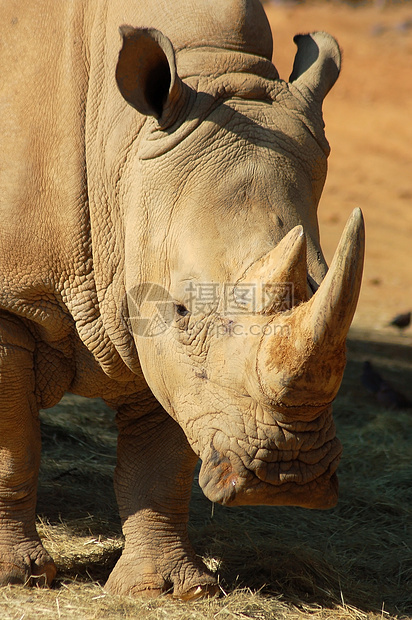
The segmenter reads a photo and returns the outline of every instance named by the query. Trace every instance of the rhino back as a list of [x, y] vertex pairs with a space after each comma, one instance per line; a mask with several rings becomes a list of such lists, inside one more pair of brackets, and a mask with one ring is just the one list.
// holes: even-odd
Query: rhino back
[[84, 159], [84, 112], [87, 83], [87, 70], [84, 49], [82, 1], [56, 3], [43, 0], [23, 3], [4, 0], [2, 4], [2, 25], [0, 55], [2, 70], [2, 82], [0, 94], [0, 116], [2, 143], [0, 154], [0, 265], [3, 281], [1, 289], [3, 307], [11, 305], [13, 294], [18, 292], [21, 300], [24, 296], [24, 290], [37, 290], [38, 295], [49, 293], [71, 274], [84, 272], [88, 233], [85, 217], [85, 209], [87, 201]]
[[130, 25], [157, 28], [170, 38], [177, 52], [183, 49], [207, 47], [241, 51], [265, 57], [270, 60], [272, 56], [272, 37], [270, 27], [265, 13], [259, 0], [163, 0], [157, 2], [147, 1], [138, 3], [138, 15], [124, 13], [125, 20], [130, 19]]

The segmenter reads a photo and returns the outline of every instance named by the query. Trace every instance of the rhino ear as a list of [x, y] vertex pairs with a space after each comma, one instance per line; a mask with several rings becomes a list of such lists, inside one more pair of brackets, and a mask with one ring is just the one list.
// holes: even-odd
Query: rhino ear
[[298, 48], [296, 54], [292, 73], [289, 79], [289, 81], [294, 83], [299, 89], [306, 87], [312, 93], [315, 100], [322, 102], [324, 98], [336, 81], [339, 75], [341, 64], [341, 55], [339, 46], [335, 39], [327, 33], [323, 32], [314, 32], [314, 33], [303, 35], [297, 35], [293, 38]]
[[164, 114], [166, 107], [178, 97], [182, 89], [182, 83], [177, 74], [174, 49], [169, 39], [159, 31], [155, 29], [134, 28], [130, 26], [122, 26], [119, 31], [123, 38], [123, 45], [119, 55], [116, 71], [116, 79], [119, 90], [126, 101], [142, 114], [152, 116], [160, 120]]

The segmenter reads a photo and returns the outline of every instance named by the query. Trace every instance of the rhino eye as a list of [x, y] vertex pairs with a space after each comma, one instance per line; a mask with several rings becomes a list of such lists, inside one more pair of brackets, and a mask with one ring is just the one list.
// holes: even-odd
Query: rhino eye
[[176, 304], [175, 306], [176, 312], [178, 315], [183, 317], [189, 314], [189, 310], [182, 304]]

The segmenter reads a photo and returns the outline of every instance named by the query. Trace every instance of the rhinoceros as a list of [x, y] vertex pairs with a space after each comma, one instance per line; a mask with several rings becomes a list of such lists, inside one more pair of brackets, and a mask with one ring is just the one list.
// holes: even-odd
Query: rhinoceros
[[39, 409], [54, 407], [66, 392], [102, 399], [115, 409], [119, 434], [115, 487], [125, 540], [124, 551], [105, 584], [109, 592], [154, 595], [167, 591], [186, 600], [215, 593], [216, 581], [197, 557], [187, 535], [188, 506], [196, 463], [201, 460], [199, 483], [209, 500], [230, 506], [256, 504], [329, 508], [337, 503], [337, 466], [341, 452], [330, 408], [341, 382], [345, 364], [345, 341], [358, 299], [363, 259], [363, 222], [359, 208], [350, 217], [328, 271], [320, 245], [317, 208], [325, 180], [329, 147], [324, 132], [321, 104], [340, 72], [340, 50], [334, 38], [322, 31], [295, 37], [297, 51], [289, 82], [280, 79], [272, 59], [272, 33], [259, 0], [76, 0], [3, 1], [1, 46], [0, 259], [0, 442], [0, 583], [52, 583], [57, 568], [36, 533], [35, 512], [40, 450]]

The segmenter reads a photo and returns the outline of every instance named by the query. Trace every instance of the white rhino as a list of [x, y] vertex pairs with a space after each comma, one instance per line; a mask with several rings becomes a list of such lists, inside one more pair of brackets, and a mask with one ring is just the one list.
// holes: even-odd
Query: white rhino
[[214, 592], [215, 581], [195, 555], [187, 536], [188, 505], [195, 465], [201, 459], [200, 484], [209, 499], [229, 505], [264, 504], [328, 508], [337, 502], [336, 470], [341, 451], [330, 410], [345, 366], [345, 338], [357, 304], [363, 257], [363, 228], [360, 210], [352, 214], [328, 272], [320, 246], [316, 210], [325, 180], [329, 148], [324, 133], [321, 102], [339, 75], [340, 55], [336, 41], [324, 32], [296, 37], [297, 55], [289, 83], [280, 79], [272, 62], [272, 34], [259, 0], [114, 0], [2, 1], [1, 47], [0, 258], [0, 438], [0, 583], [54, 580], [55, 565], [38, 538], [35, 525], [36, 486], [40, 457], [39, 408], [53, 407], [66, 391], [89, 397], [99, 396], [116, 409], [119, 434], [115, 484], [126, 546], [106, 585], [110, 592], [155, 595], [168, 590], [187, 600]]

